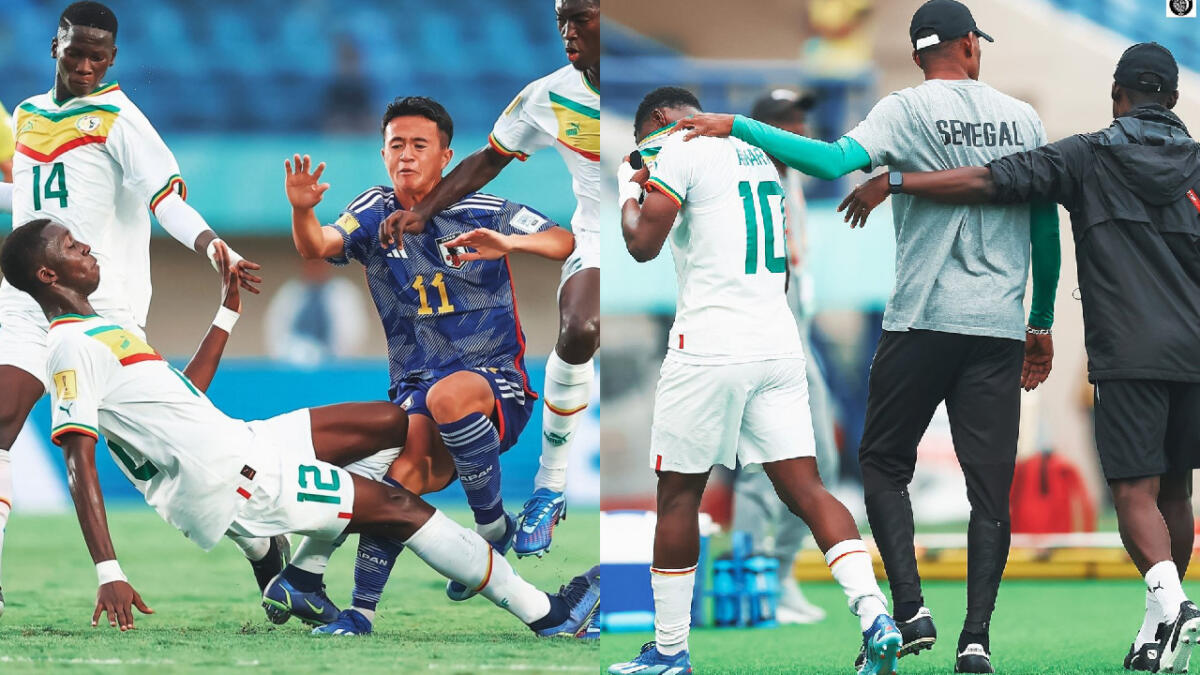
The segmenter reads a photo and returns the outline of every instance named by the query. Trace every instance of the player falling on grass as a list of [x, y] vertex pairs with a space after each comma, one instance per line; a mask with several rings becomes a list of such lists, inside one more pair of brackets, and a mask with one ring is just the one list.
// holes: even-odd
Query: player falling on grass
[[590, 399], [594, 355], [599, 345], [599, 307], [600, 259], [598, 233], [600, 125], [599, 92], [600, 39], [599, 0], [555, 0], [559, 29], [570, 64], [526, 86], [496, 121], [488, 145], [466, 158], [428, 195], [404, 211], [397, 211], [379, 225], [379, 238], [388, 244], [405, 232], [419, 232], [432, 217], [471, 192], [482, 188], [515, 158], [524, 161], [530, 154], [552, 145], [557, 148], [571, 174], [577, 206], [571, 222], [576, 241], [574, 251], [563, 266], [559, 292], [560, 325], [557, 343], [547, 362], [544, 392], [542, 452], [532, 494], [522, 510], [514, 550], [518, 556], [542, 555], [549, 550], [554, 527], [565, 514], [566, 472], [570, 442]]
[[[901, 656], [932, 647], [938, 637], [932, 615], [924, 602], [914, 546], [914, 528], [909, 488], [917, 459], [917, 445], [937, 407], [944, 401], [971, 508], [968, 530], [967, 609], [957, 646], [956, 671], [991, 674], [990, 625], [1010, 545], [1009, 498], [1017, 450], [1021, 387], [1030, 390], [1046, 379], [1051, 367], [1053, 306], [1060, 262], [1057, 208], [1050, 202], [982, 207], [952, 206], [902, 195], [895, 204], [896, 283], [883, 318], [883, 331], [870, 372], [867, 412], [859, 454], [868, 518], [888, 576], [896, 618], [904, 638]], [[705, 115], [678, 124], [699, 134], [738, 137], [802, 172], [828, 179], [887, 164], [895, 177], [900, 171], [941, 169], [979, 164], [1045, 143], [1045, 130], [1032, 107], [979, 81], [982, 41], [992, 39], [979, 29], [968, 7], [954, 0], [929, 0], [914, 12], [909, 28], [913, 61], [922, 71], [924, 82], [882, 98], [862, 122], [835, 143], [821, 142], [731, 115]], [[1033, 296], [1027, 325], [1022, 303], [1032, 262]]]
[[[866, 658], [860, 674], [894, 673], [901, 636], [886, 609], [886, 601], [874, 577], [871, 558], [847, 509], [824, 488], [818, 474], [801, 340], [785, 296], [786, 249], [784, 235], [783, 190], [771, 159], [762, 151], [736, 139], [706, 139], [685, 143], [682, 134], [664, 140], [651, 166], [636, 173], [626, 164], [620, 182], [622, 229], [629, 252], [639, 263], [654, 259], [670, 236], [679, 290], [677, 312], [656, 392], [649, 464], [658, 474], [657, 517], [651, 578], [655, 601], [655, 639], [632, 661], [611, 666], [607, 672], [620, 675], [692, 672], [687, 642], [699, 544], [698, 514], [701, 497], [713, 465], [762, 467], [789, 509], [805, 520], [860, 621]], [[635, 114], [635, 136], [639, 144], [668, 132], [677, 120], [700, 111], [699, 101], [687, 90], [665, 86], [647, 94]], [[639, 204], [640, 183], [647, 188], [643, 203]]]
[[[506, 512], [502, 501], [500, 455], [514, 445], [532, 413], [537, 395], [530, 389], [524, 363], [524, 346], [507, 254], [520, 251], [562, 261], [572, 250], [572, 234], [528, 208], [486, 194], [472, 193], [433, 217], [419, 233], [410, 233], [382, 245], [377, 228], [389, 215], [420, 200], [438, 185], [452, 156], [453, 122], [441, 104], [424, 97], [407, 97], [390, 103], [383, 117], [383, 157], [392, 185], [373, 187], [352, 201], [333, 226], [322, 226], [313, 212], [329, 184], [319, 183], [324, 165], [312, 169], [308, 156], [289, 164], [285, 190], [293, 209], [293, 236], [300, 255], [346, 265], [352, 258], [362, 264], [388, 340], [391, 401], [408, 411], [410, 427], [402, 458], [414, 453], [428, 457], [435, 470], [418, 476], [405, 469], [390, 476], [414, 491], [440, 490], [457, 473], [475, 517], [475, 529], [502, 556], [509, 550], [517, 531], [516, 519]], [[263, 596], [287, 611], [275, 615], [275, 621], [293, 614], [310, 623], [327, 624], [317, 633], [362, 634], [371, 632], [377, 601], [403, 543], [399, 538], [361, 537], [352, 608], [340, 613], [321, 590], [321, 577], [332, 549], [319, 541], [305, 541], [295, 559]], [[476, 592], [452, 580], [446, 590], [452, 600], [465, 600]]]
[[[106, 436], [112, 457], [160, 515], [204, 549], [211, 549], [227, 531], [250, 537], [271, 537], [289, 532], [333, 539], [349, 531], [398, 538], [436, 571], [478, 591], [541, 634], [572, 633], [588, 623], [598, 601], [598, 593], [577, 592], [590, 586], [588, 579], [578, 576], [561, 594], [550, 596], [527, 583], [478, 535], [458, 525], [407, 490], [352, 475], [340, 466], [400, 443], [406, 434], [406, 413], [388, 402], [360, 403], [294, 411], [264, 421], [246, 422], [223, 415], [201, 391], [211, 380], [229, 334], [220, 312], [185, 371], [177, 371], [143, 340], [137, 330], [97, 315], [88, 298], [100, 286], [101, 270], [88, 245], [75, 239], [67, 228], [46, 218], [24, 224], [6, 240], [0, 255], [0, 269], [15, 287], [32, 295], [51, 322], [47, 355], [52, 382], [52, 439], [64, 449], [73, 501], [100, 580], [93, 623], [107, 611], [110, 625], [133, 628], [132, 605], [145, 613], [151, 612], [120, 570], [110, 536], [95, 467], [95, 449], [99, 434]], [[230, 268], [227, 248], [219, 242], [215, 253], [224, 270], [222, 307], [227, 315], [240, 309], [236, 268]]]
[[[111, 10], [97, 2], [76, 2], [63, 11], [50, 47], [57, 66], [53, 89], [20, 102], [13, 114], [16, 151], [13, 163], [12, 209], [14, 225], [39, 218], [53, 218], [84, 240], [95, 243], [94, 253], [101, 266], [110, 271], [91, 300], [98, 313], [142, 335], [151, 295], [148, 248], [151, 210], [173, 238], [213, 260], [217, 237], [200, 215], [184, 201], [187, 191], [175, 158], [139, 109], [115, 83], [104, 79], [116, 56], [117, 19]], [[8, 518], [12, 494], [9, 452], [32, 407], [50, 386], [46, 369], [47, 322], [35, 302], [5, 280], [0, 286], [0, 534]], [[248, 272], [259, 267], [232, 254], [231, 259], [238, 268], [244, 288], [258, 293], [253, 284], [262, 281]], [[249, 559], [262, 562], [270, 551], [267, 542], [237, 540]]]

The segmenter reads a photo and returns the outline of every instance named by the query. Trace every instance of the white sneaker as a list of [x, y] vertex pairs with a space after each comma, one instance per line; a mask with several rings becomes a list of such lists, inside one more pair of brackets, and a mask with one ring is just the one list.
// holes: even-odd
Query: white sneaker
[[825, 610], [807, 600], [795, 579], [789, 577], [781, 581], [781, 594], [776, 613], [776, 619], [781, 624], [811, 624], [821, 622], [826, 616]]

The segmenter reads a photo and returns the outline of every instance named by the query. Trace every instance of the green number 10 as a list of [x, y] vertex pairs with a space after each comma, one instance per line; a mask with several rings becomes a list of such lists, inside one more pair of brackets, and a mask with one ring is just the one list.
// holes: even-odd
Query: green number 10
[[[786, 242], [783, 238], [785, 219], [782, 206], [783, 200], [780, 200], [778, 224], [776, 223], [770, 201], [771, 196], [783, 196], [782, 188], [777, 181], [764, 181], [759, 183], [757, 189], [759, 205], [763, 220], [762, 227], [764, 235], [764, 254], [766, 270], [771, 273], [783, 273], [786, 268], [786, 253], [781, 256], [775, 256], [775, 241], [784, 241], [784, 248], [786, 252]], [[754, 274], [758, 272], [758, 237], [759, 225], [754, 202], [754, 192], [749, 181], [741, 181], [738, 185], [739, 194], [742, 198], [747, 232], [747, 246], [745, 262], [745, 274]]]

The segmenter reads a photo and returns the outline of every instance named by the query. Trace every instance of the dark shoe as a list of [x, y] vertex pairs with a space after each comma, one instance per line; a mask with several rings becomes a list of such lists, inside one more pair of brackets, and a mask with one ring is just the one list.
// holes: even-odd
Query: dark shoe
[[[902, 657], [932, 648], [936, 641], [937, 633], [930, 611], [925, 607], [921, 607], [915, 615], [906, 621], [896, 621], [902, 640], [898, 656]], [[861, 668], [865, 660], [865, 651], [861, 649], [854, 665], [856, 669]]]
[[972, 643], [965, 646], [957, 655], [954, 673], [995, 673], [990, 661], [990, 654], [984, 646], [978, 643]]

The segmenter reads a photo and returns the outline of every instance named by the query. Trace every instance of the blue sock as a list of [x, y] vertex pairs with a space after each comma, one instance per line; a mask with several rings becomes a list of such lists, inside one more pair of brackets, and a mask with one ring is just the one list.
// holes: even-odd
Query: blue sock
[[[354, 587], [352, 595], [352, 606], [363, 609], [374, 611], [381, 597], [383, 589], [389, 577], [395, 561], [404, 548], [403, 543], [398, 539], [386, 537], [363, 535], [359, 537], [359, 544], [354, 574]], [[399, 487], [399, 483], [389, 477], [384, 477], [383, 482]]]
[[322, 582], [322, 575], [310, 572], [299, 568], [290, 564], [284, 568], [281, 574], [282, 578], [287, 581], [297, 590], [306, 593], [316, 592], [320, 589]]
[[493, 523], [505, 516], [500, 490], [500, 440], [497, 430], [486, 415], [473, 413], [457, 421], [439, 425], [439, 430], [447, 448], [452, 457], [477, 524], [485, 525]]

